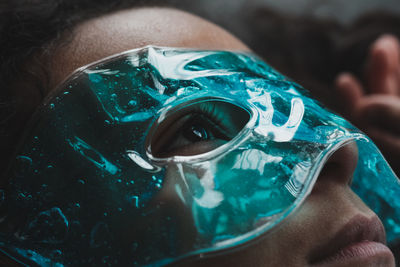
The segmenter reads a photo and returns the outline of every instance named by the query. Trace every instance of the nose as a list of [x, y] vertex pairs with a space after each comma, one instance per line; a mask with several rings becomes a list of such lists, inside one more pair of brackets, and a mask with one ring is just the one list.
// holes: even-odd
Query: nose
[[328, 179], [331, 181], [345, 185], [350, 185], [351, 183], [354, 172], [357, 166], [358, 158], [358, 151], [357, 144], [353, 141], [345, 145], [333, 153], [325, 164], [318, 178], [317, 183], [324, 180]]

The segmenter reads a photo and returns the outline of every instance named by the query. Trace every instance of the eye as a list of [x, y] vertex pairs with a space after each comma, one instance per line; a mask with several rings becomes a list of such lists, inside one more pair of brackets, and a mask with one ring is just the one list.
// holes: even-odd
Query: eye
[[151, 148], [151, 153], [158, 158], [169, 157], [177, 155], [184, 156], [194, 155], [204, 153], [212, 150], [224, 144], [234, 138], [249, 120], [249, 113], [242, 108], [229, 102], [213, 100], [188, 105], [178, 109], [167, 116], [157, 127], [150, 142]]
[[190, 113], [182, 117], [172, 124], [165, 134], [168, 138], [162, 145], [159, 152], [163, 155], [187, 155], [203, 153], [209, 151], [212, 147], [216, 147], [228, 141], [232, 138], [228, 132], [220, 126], [222, 124], [216, 121], [212, 115], [199, 113]]
[[194, 123], [185, 129], [183, 131], [183, 135], [186, 139], [191, 141], [193, 142], [197, 142], [201, 141], [206, 140], [212, 137], [205, 127], [204, 127], [196, 122], [194, 122]]
[[217, 125], [215, 122], [211, 121], [205, 116], [201, 114], [196, 114], [187, 119], [182, 127], [177, 133], [179, 138], [185, 139], [186, 142], [194, 143], [213, 139], [219, 135], [222, 139], [226, 140], [228, 139], [221, 130], [219, 130]]

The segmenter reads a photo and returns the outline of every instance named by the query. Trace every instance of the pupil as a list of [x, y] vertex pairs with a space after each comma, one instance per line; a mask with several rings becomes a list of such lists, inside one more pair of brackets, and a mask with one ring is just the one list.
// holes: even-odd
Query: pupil
[[189, 127], [188, 127], [184, 134], [186, 139], [187, 138], [190, 141], [195, 142], [208, 139], [208, 135], [206, 130], [202, 127], [198, 125], [193, 125]]

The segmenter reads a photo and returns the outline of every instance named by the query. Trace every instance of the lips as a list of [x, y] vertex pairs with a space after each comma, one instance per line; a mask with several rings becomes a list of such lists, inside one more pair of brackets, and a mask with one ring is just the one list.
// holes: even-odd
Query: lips
[[[385, 246], [386, 242], [386, 236], [384, 228], [380, 220], [376, 216], [372, 218], [367, 218], [361, 215], [358, 215], [354, 217], [335, 234], [334, 238], [329, 240], [323, 247], [318, 248], [311, 254], [310, 261], [311, 264], [319, 264], [337, 260], [341, 257], [353, 256], [349, 254], [353, 254], [358, 248], [359, 254], [363, 254], [363, 248], [370, 249], [376, 246], [376, 253], [382, 252], [383, 248], [386, 248], [388, 253], [391, 251]], [[373, 250], [370, 254], [375, 252]], [[357, 255], [362, 256], [364, 255]]]

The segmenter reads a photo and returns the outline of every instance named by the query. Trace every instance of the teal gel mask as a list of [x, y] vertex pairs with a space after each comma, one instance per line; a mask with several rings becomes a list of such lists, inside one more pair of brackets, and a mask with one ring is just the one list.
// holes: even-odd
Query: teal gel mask
[[304, 89], [275, 71], [253, 54], [221, 51], [198, 51], [174, 48], [147, 47], [116, 55], [79, 69], [51, 94], [34, 115], [5, 177], [9, 183], [1, 190], [0, 223], [0, 250], [11, 258], [26, 265], [55, 266], [162, 266], [190, 257], [210, 255], [246, 245], [260, 237], [268, 238], [268, 233], [299, 208], [311, 191], [324, 164], [333, 152], [351, 142], [356, 142], [359, 152], [358, 164], [351, 187], [383, 221], [389, 245], [400, 243], [400, 185], [396, 176], [371, 140], [344, 119], [320, 106]]

